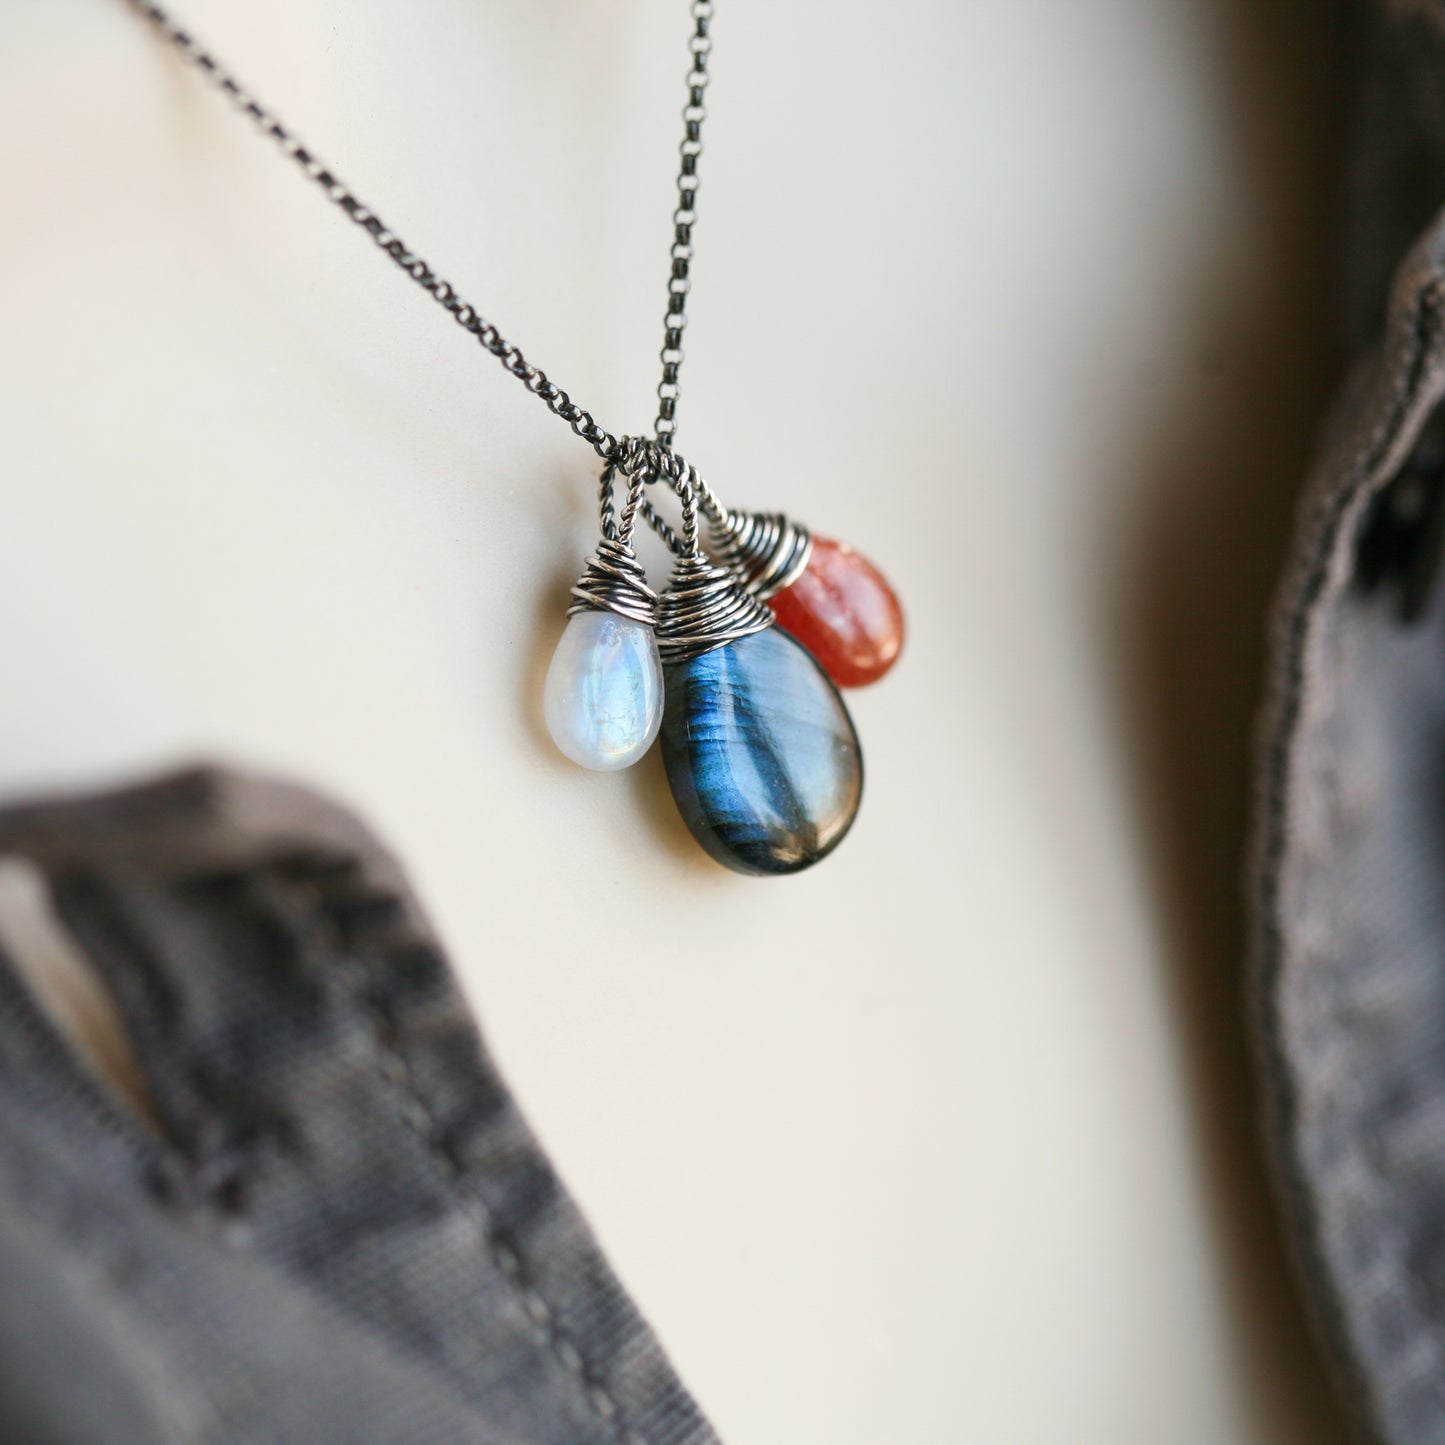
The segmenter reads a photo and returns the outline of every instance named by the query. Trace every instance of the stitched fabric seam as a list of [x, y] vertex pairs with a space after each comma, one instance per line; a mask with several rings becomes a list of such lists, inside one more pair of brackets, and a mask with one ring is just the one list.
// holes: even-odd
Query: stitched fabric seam
[[[561, 1324], [558, 1312], [528, 1280], [527, 1264], [516, 1249], [499, 1239], [494, 1213], [474, 1188], [466, 1188], [470, 1171], [437, 1141], [438, 1124], [416, 1084], [414, 1073], [400, 1045], [393, 1041], [390, 1023], [368, 994], [369, 969], [359, 956], [361, 949], [348, 945], [333, 915], [324, 891], [315, 883], [292, 884], [290, 890], [303, 892], [302, 904], [324, 923], [328, 947], [367, 1023], [379, 1076], [400, 1099], [402, 1119], [423, 1143], [425, 1151], [476, 1230], [482, 1246], [545, 1341], [551, 1355], [580, 1386], [589, 1407], [623, 1445], [649, 1445], [649, 1441], [625, 1422], [623, 1409]], [[381, 963], [388, 962], [389, 949], [379, 954]]]

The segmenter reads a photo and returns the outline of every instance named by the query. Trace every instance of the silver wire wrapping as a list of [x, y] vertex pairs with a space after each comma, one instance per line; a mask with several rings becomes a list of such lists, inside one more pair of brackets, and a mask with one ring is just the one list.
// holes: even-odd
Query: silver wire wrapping
[[600, 486], [599, 511], [602, 536], [594, 553], [586, 561], [583, 573], [570, 592], [574, 599], [567, 613], [569, 617], [588, 610], [606, 610], [655, 628], [657, 621], [658, 595], [649, 585], [631, 544], [646, 474], [637, 474], [629, 478], [629, 486], [620, 521], [613, 514], [613, 484], [618, 467], [610, 463], [603, 471]]
[[812, 555], [813, 539], [807, 528], [780, 513], [753, 513], [726, 511], [721, 520], [710, 517], [713, 550], [719, 561], [738, 572], [749, 592], [764, 602], [790, 586], [804, 571]]
[[682, 512], [682, 532], [675, 531], [645, 498], [639, 501], [639, 509], [678, 558], [668, 583], [657, 603], [656, 637], [663, 663], [681, 663], [773, 626], [773, 612], [748, 590], [737, 570], [709, 559], [700, 544], [698, 512], [700, 505], [713, 525], [726, 514], [696, 471], [668, 446], [649, 439], [629, 438], [621, 445], [617, 468], [630, 473], [634, 485], [663, 479], [678, 496]]
[[735, 571], [712, 562], [700, 552], [680, 558], [658, 603], [656, 630], [659, 651], [664, 663], [683, 662], [773, 626], [773, 612], [746, 590]]
[[[709, 521], [710, 549], [719, 563], [737, 572], [747, 590], [764, 603], [794, 583], [810, 563], [814, 538], [806, 527], [781, 513], [749, 513], [727, 509], [700, 475], [667, 447], [633, 438], [625, 438], [621, 448], [623, 456], [635, 460], [645, 454], [652, 469], [649, 481], [663, 474], [676, 490], [674, 475], [684, 477], [695, 493], [697, 505]], [[687, 551], [675, 530], [646, 497], [641, 504], [642, 515], [666, 545], [681, 557]], [[666, 466], [666, 457], [676, 458], [676, 468]]]

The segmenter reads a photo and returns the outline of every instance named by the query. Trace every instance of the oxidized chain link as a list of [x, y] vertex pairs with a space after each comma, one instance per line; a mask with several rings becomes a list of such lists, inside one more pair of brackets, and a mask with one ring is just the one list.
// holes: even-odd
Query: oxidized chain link
[[690, 286], [690, 267], [693, 256], [692, 231], [696, 221], [697, 163], [702, 152], [701, 129], [706, 116], [705, 93], [710, 78], [707, 67], [711, 49], [710, 24], [713, 13], [713, 0], [693, 0], [691, 10], [695, 30], [689, 42], [694, 64], [687, 78], [688, 102], [683, 111], [684, 136], [679, 148], [681, 160], [677, 181], [678, 205], [674, 213], [674, 237], [671, 253], [671, 273], [668, 285], [668, 307], [664, 320], [664, 341], [660, 356], [663, 370], [658, 388], [659, 410], [654, 433], [661, 443], [671, 444], [676, 432], [676, 406], [679, 394], [678, 379], [684, 355], [682, 346], [686, 317], [686, 301]]
[[[627, 439], [612, 435], [490, 323], [346, 185], [229, 71], [158, 5], [144, 0], [125, 2], [222, 93], [357, 226], [464, 329], [606, 461], [617, 459], [620, 471], [632, 473], [621, 453], [637, 454]], [[665, 449], [673, 430], [689, 265], [692, 257], [691, 232], [695, 217], [696, 172], [710, 41], [708, 31], [713, 9], [712, 0], [694, 0], [692, 11], [695, 28], [690, 44], [694, 63], [687, 79], [690, 100], [684, 111], [685, 126], [669, 289], [657, 436]], [[650, 520], [655, 514], [649, 504], [643, 503]]]

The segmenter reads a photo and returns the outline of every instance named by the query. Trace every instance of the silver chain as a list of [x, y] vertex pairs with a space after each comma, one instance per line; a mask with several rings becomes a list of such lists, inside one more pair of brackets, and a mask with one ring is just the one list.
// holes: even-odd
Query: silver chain
[[[635, 454], [634, 439], [612, 435], [489, 322], [345, 184], [227, 69], [159, 6], [146, 0], [125, 0], [128, 5], [229, 100], [353, 222], [468, 333], [604, 459], [627, 469], [622, 453]], [[690, 39], [692, 65], [687, 78], [689, 101], [683, 112], [685, 127], [678, 180], [679, 205], [674, 213], [674, 237], [663, 350], [656, 437], [665, 449], [673, 436], [692, 245], [704, 93], [707, 85], [713, 0], [695, 0], [690, 9], [695, 28]]]
[[710, 26], [713, 13], [713, 0], [694, 0], [690, 9], [695, 28], [689, 43], [694, 63], [687, 77], [688, 101], [683, 111], [684, 135], [680, 145], [680, 169], [677, 179], [678, 205], [673, 214], [674, 230], [663, 346], [660, 354], [662, 377], [658, 387], [659, 410], [655, 425], [655, 437], [669, 445], [676, 435], [676, 406], [679, 394], [678, 379], [684, 355], [682, 348], [693, 255], [692, 232], [696, 221], [697, 163], [702, 152], [701, 129], [706, 116], [705, 93], [710, 78], [707, 68], [711, 50]]

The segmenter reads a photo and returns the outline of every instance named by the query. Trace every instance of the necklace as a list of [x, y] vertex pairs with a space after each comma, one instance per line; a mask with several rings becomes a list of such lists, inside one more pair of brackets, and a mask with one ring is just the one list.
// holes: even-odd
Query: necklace
[[[856, 817], [862, 790], [862, 749], [838, 687], [874, 682], [892, 668], [905, 635], [901, 607], [883, 575], [852, 548], [816, 536], [785, 515], [731, 510], [676, 449], [677, 413], [714, 4], [691, 0], [690, 55], [656, 417], [651, 436], [612, 434], [527, 358], [389, 227], [224, 66], [157, 4], [125, 2], [232, 103], [418, 286], [596, 453], [603, 463], [599, 491], [599, 540], [579, 579], [543, 691], [547, 726], [560, 751], [586, 768], [608, 771], [636, 763], [659, 737], [670, 788], [690, 831], [715, 859], [740, 873], [784, 875], [808, 867], [836, 848]], [[668, 583], [660, 592], [650, 586], [632, 545], [639, 520], [651, 527], [676, 557]], [[657, 486], [675, 497], [681, 520], [670, 523], [651, 498]]]

